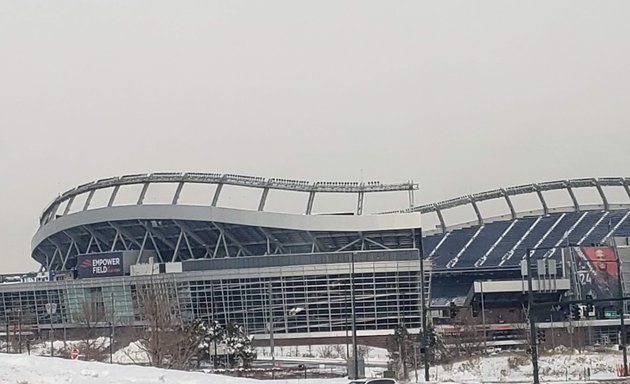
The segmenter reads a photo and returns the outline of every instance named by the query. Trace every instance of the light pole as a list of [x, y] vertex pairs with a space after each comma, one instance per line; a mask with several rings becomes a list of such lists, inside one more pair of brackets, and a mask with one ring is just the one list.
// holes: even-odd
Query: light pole
[[533, 297], [532, 278], [531, 255], [531, 249], [527, 247], [526, 254], [528, 288], [528, 315], [530, 326], [530, 340], [532, 359], [534, 384], [540, 384], [539, 377], [538, 357], [537, 350], [536, 327], [536, 323], [534, 317], [533, 307], [534, 301]]
[[[621, 334], [620, 347], [622, 348], [623, 362], [623, 372], [624, 378], [628, 376], [627, 348], [626, 345], [627, 337], [627, 333], [625, 325], [625, 303], [622, 299], [620, 302], [620, 320]], [[621, 260], [617, 251], [616, 243], [613, 236], [613, 249], [615, 253], [616, 259], [619, 293], [622, 297], [625, 296], [622, 282], [621, 269]]]
[[275, 374], [274, 370], [276, 365], [275, 363], [274, 344], [274, 323], [273, 319], [272, 296], [272, 285], [270, 280], [268, 286], [269, 313], [269, 333], [270, 347], [270, 351], [272, 366], [272, 379], [275, 378]]
[[430, 351], [430, 342], [427, 342], [429, 335], [427, 335], [427, 308], [425, 297], [424, 265], [423, 251], [418, 251], [420, 263], [420, 283], [421, 287], [420, 291], [421, 311], [421, 325], [422, 329], [421, 348], [424, 348], [423, 360], [425, 381], [428, 382], [430, 379], [429, 355]]
[[487, 353], [487, 331], [485, 315], [485, 306], [484, 297], [483, 284], [483, 280], [480, 280], [481, 306], [482, 324], [483, 328], [484, 344], [484, 354]]
[[355, 258], [356, 252], [352, 252], [351, 255], [351, 302], [352, 330], [353, 357], [354, 364], [353, 365], [353, 371], [354, 375], [353, 379], [358, 379], [359, 374], [358, 361], [357, 335], [356, 328], [356, 319], [355, 296], [355, 286], [354, 282], [355, 274]]
[[[344, 299], [343, 302], [344, 324], [345, 335], [346, 353], [346, 362], [348, 362], [350, 355], [349, 341], [348, 318], [348, 305], [347, 298], [348, 288], [342, 284], [342, 280], [338, 280], [333, 283], [328, 287], [337, 287], [339, 291], [343, 290]], [[348, 286], [349, 284], [350, 278], [348, 278]], [[337, 290], [334, 294], [336, 295]]]
[[45, 304], [45, 308], [50, 318], [50, 347], [51, 357], [54, 356], [54, 342], [53, 331], [54, 333], [53, 326], [53, 316], [56, 312], [57, 308], [57, 304], [52, 302], [50, 302], [50, 294], [48, 293], [49, 302]]
[[213, 371], [217, 370], [217, 354], [218, 350], [217, 345], [217, 323], [215, 319], [215, 305], [214, 292], [213, 283], [211, 280], [210, 284], [211, 310], [212, 333], [214, 352], [212, 356], [213, 366]]
[[115, 316], [114, 303], [114, 299], [113, 292], [110, 293], [111, 303], [111, 318], [109, 324], [109, 332], [110, 330], [109, 339], [109, 346], [110, 364], [114, 363], [113, 362], [113, 348], [114, 328]]
[[349, 338], [348, 321], [347, 300], [347, 289], [344, 289], [344, 324], [345, 332], [346, 354], [346, 361], [350, 360], [349, 359]]

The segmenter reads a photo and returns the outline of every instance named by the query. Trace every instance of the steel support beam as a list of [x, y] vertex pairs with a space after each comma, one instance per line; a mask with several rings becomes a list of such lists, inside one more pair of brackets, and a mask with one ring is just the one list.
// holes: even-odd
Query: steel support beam
[[542, 193], [542, 191], [539, 185], [537, 184], [533, 184], [533, 186], [538, 196], [542, 206], [544, 214], [547, 215], [548, 215], [549, 212], [547, 204]]
[[148, 189], [150, 184], [149, 182], [145, 183], [144, 184], [138, 199], [137, 201], [137, 205], [142, 205]]
[[191, 259], [195, 259], [195, 256], [193, 250], [189, 241], [188, 236], [186, 232], [182, 230], [182, 233], [187, 247], [190, 255]]
[[223, 232], [220, 231], [219, 236], [215, 244], [215, 247], [212, 256], [213, 259], [216, 258], [220, 244], [223, 239]]
[[[48, 240], [55, 248], [55, 252], [53, 252], [53, 256], [51, 260], [48, 269], [50, 271], [54, 263], [55, 257], [58, 253], [59, 256], [60, 264], [63, 265], [65, 264], [62, 251], [64, 248], [61, 244], [52, 238], [48, 238]], [[71, 250], [72, 243], [70, 243], [68, 249], [69, 250]]]
[[53, 244], [55, 247], [55, 249], [51, 258], [49, 260], [47, 256], [47, 271], [51, 271], [57, 254], [60, 254], [61, 256], [61, 252], [57, 245]]
[[88, 195], [85, 202], [83, 207], [83, 211], [89, 210], [88, 209], [93, 197], [96, 190], [91, 190]]
[[477, 217], [479, 225], [483, 225], [483, 219], [479, 209], [477, 203], [473, 197], [471, 195], [470, 198], [470, 203], [472, 206]]
[[141, 243], [137, 240], [135, 238], [131, 233], [121, 226], [114, 222], [108, 222], [110, 221], [106, 222], [114, 229], [118, 231], [121, 236], [125, 238], [133, 243], [139, 248], [141, 247]]
[[579, 212], [580, 210], [579, 204], [574, 192], [569, 182], [567, 182], [566, 185], [567, 192], [568, 192], [573, 203], [574, 208], [576, 212]]
[[[190, 237], [202, 247], [209, 253], [210, 249], [206, 241], [197, 234], [184, 222], [180, 222], [174, 219], [173, 221], [177, 227], [187, 235]], [[191, 249], [189, 244], [191, 256], [195, 257], [194, 256]], [[186, 241], [188, 241], [187, 239], [186, 237]]]
[[166, 245], [172, 249], [176, 248], [175, 247], [175, 243], [174, 243], [168, 239], [161, 233], [155, 228], [149, 226], [145, 224], [145, 228], [149, 231], [151, 236], [155, 236], [156, 237]]
[[332, 252], [340, 252], [344, 251], [344, 250], [349, 248], [362, 241], [362, 240], [363, 239], [359, 238], [355, 240], [338, 249]]
[[604, 192], [601, 184], [597, 179], [593, 179], [593, 183], [595, 186], [602, 200], [604, 206], [604, 210], [608, 211], [609, 209], [609, 203], [606, 196]]
[[367, 237], [364, 237], [364, 239], [365, 241], [377, 246], [383, 249], [387, 250], [392, 249], [388, 247]]
[[114, 205], [116, 197], [120, 188], [120, 185], [116, 185], [113, 190], [110, 196], [107, 206], [110, 207]]
[[312, 212], [312, 210], [314, 202], [315, 195], [315, 191], [311, 191], [309, 194], [307, 205], [305, 213], [306, 215], [310, 215]]
[[[224, 240], [229, 239], [244, 255], [248, 256], [252, 256], [252, 253], [243, 246], [234, 236], [229, 233], [229, 231], [226, 231], [222, 224], [217, 223], [212, 221], [212, 225], [218, 229], [223, 235]], [[227, 248], [227, 242], [225, 245], [226, 245]]]
[[624, 178], [622, 181], [622, 184], [624, 188], [629, 199], [630, 199], [630, 187], [628, 183], [628, 180]]
[[276, 249], [279, 249], [282, 254], [284, 254], [288, 253], [280, 242], [269, 233], [265, 228], [261, 227], [257, 227], [264, 236], [266, 237], [267, 241], [273, 243], [276, 247]]
[[180, 230], [180, 231], [176, 245], [173, 251], [173, 255], [171, 259], [171, 262], [175, 262], [179, 249], [183, 235], [183, 231]]
[[505, 189], [500, 189], [500, 190], [507, 204], [510, 211], [511, 216], [512, 220], [516, 219], [516, 212], [514, 208], [513, 204], [508, 193], [507, 193]]
[[434, 204], [436, 214], [437, 214], [439, 222], [440, 222], [442, 234], [446, 232], [446, 226], [444, 218], [440, 208], [438, 208], [437, 204]]
[[160, 262], [164, 262], [165, 259], [163, 258], [161, 253], [153, 235], [152, 231], [147, 227], [146, 229], [150, 240], [154, 247], [154, 249], [156, 252], [160, 261]]
[[72, 196], [68, 201], [67, 205], [66, 206], [63, 214], [64, 216], [68, 214], [70, 211], [70, 210], [75, 198], [75, 196]]
[[363, 211], [364, 197], [364, 192], [362, 191], [361, 190], [358, 194], [357, 205], [357, 209], [356, 214], [358, 215], [362, 215]]
[[99, 242], [103, 244], [106, 248], [110, 248], [110, 246], [105, 238], [99, 233], [93, 230], [89, 227], [87, 226], [83, 226], [81, 227], [85, 230], [98, 241], [97, 246], [101, 251], [102, 253], [102, 248]]
[[261, 196], [258, 207], [258, 211], [263, 211], [267, 198], [269, 192], [269, 188], [267, 187], [268, 188], [263, 188], [263, 190], [261, 194]]
[[137, 257], [136, 256], [136, 260], [134, 264], [138, 264], [139, 260], [140, 261], [145, 248], [146, 242], [149, 236], [149, 232], [145, 230], [142, 243]]
[[322, 245], [322, 244], [319, 240], [312, 232], [308, 231], [306, 231], [307, 236], [308, 235], [312, 242], [315, 248], [316, 247], [320, 253], [326, 250], [326, 247]]
[[223, 187], [223, 183], [218, 183], [213, 198], [211, 205], [214, 207], [217, 206], [221, 192]]
[[[65, 231], [62, 231], [68, 238], [76, 244], [82, 246], [80, 247], [84, 247], [85, 245], [86, 251], [83, 253], [87, 253], [88, 249], [87, 251], [88, 246], [83, 243], [78, 237], [71, 233], [67, 230], [63, 230]], [[80, 249], [77, 253], [81, 253]]]
[[119, 231], [116, 231], [115, 234], [114, 239], [112, 245], [110, 249], [110, 252], [112, 252], [114, 251], [118, 240], [120, 235]]
[[172, 205], [177, 205], [183, 188], [185, 183], [183, 182], [179, 182], [178, 185], [173, 197], [172, 201]]

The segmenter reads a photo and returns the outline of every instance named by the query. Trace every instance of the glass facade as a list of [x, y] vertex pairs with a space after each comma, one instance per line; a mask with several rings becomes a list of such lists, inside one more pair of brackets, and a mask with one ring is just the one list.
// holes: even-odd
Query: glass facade
[[353, 282], [357, 330], [390, 330], [401, 323], [410, 328], [418, 328], [420, 324], [420, 284], [419, 261], [408, 254], [417, 255], [417, 251], [397, 251], [404, 255], [399, 261], [377, 258], [373, 261], [355, 262], [354, 276], [348, 263], [325, 263], [254, 268], [221, 269], [152, 275], [70, 280], [52, 282], [0, 284], [0, 326], [18, 326], [42, 329], [68, 327], [79, 327], [86, 322], [86, 312], [90, 313], [93, 321], [104, 326], [111, 322], [119, 326], [143, 324], [140, 289], [160, 286], [160, 295], [168, 298], [173, 313], [177, 313], [184, 323], [196, 319], [213, 320], [224, 324], [233, 320], [252, 334], [267, 334], [270, 322], [276, 334], [290, 334], [333, 333], [345, 331], [352, 318], [352, 288]]

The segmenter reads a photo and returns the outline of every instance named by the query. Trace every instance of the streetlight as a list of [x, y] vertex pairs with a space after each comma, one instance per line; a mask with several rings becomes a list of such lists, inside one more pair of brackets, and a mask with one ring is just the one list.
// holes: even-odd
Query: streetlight
[[113, 348], [114, 326], [115, 316], [114, 301], [113, 292], [110, 293], [111, 301], [111, 318], [109, 324], [109, 334], [109, 346], [110, 364], [114, 363], [113, 362]]
[[56, 312], [57, 308], [57, 304], [53, 302], [50, 302], [50, 294], [49, 297], [49, 302], [45, 304], [45, 308], [47, 313], [48, 313], [50, 320], [50, 339], [51, 357], [54, 356], [54, 344], [53, 331], [54, 333], [53, 326], [53, 316]]
[[[625, 303], [622, 299], [620, 302], [620, 315], [621, 337], [620, 346], [622, 347], [623, 363], [624, 367], [623, 369], [624, 377], [628, 377], [627, 347], [626, 349], [627, 333], [624, 321], [625, 315]], [[612, 247], [615, 251], [617, 265], [618, 281], [619, 288], [621, 296], [624, 296], [623, 286], [622, 282], [621, 273], [621, 261], [617, 252], [616, 247]]]
[[[425, 380], [426, 382], [430, 381], [429, 362], [429, 352], [430, 342], [427, 342], [428, 337], [427, 332], [427, 304], [425, 298], [424, 263], [423, 251], [418, 249], [418, 253], [420, 265], [420, 284], [421, 320], [422, 334], [421, 343], [421, 347], [424, 351], [423, 358], [424, 372]], [[417, 379], [417, 373], [416, 376]]]
[[[344, 299], [343, 304], [344, 302], [344, 327], [345, 331], [346, 357], [346, 361], [349, 361], [349, 341], [348, 318], [348, 312], [347, 297], [348, 289], [346, 288], [347, 289], [343, 289]], [[340, 279], [333, 284], [329, 286], [332, 287], [340, 287], [342, 286], [341, 281]]]
[[[528, 288], [528, 308], [529, 314], [528, 314], [530, 326], [530, 340], [532, 359], [534, 384], [539, 384], [539, 373], [537, 349], [536, 328], [536, 324], [533, 315], [533, 307], [534, 303], [532, 283], [531, 249], [527, 247], [526, 254]], [[540, 279], [539, 282], [539, 289], [540, 287]]]
[[272, 284], [270, 279], [268, 285], [268, 289], [269, 311], [269, 322], [268, 326], [269, 330], [269, 334], [270, 352], [272, 364], [272, 379], [275, 378], [275, 374], [274, 370], [276, 365], [275, 363], [274, 344], [274, 328], [273, 313], [272, 290]]
[[356, 320], [355, 297], [355, 286], [354, 282], [355, 274], [355, 258], [356, 252], [351, 252], [351, 300], [352, 332], [353, 356], [354, 365], [353, 367], [354, 375], [353, 379], [358, 379], [359, 374], [358, 363], [357, 335], [356, 328]]

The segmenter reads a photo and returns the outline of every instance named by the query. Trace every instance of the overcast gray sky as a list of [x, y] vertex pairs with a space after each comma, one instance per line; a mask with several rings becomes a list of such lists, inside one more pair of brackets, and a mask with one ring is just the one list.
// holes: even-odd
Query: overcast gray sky
[[392, 182], [413, 179], [421, 184], [418, 200], [429, 202], [503, 186], [571, 177], [628, 176], [630, 129], [630, 1], [432, 1], [97, 1], [0, 1], [0, 172], [2, 176], [0, 215], [1, 273], [36, 269], [30, 258], [30, 242], [41, 210], [56, 195], [79, 184], [100, 178], [136, 172], [169, 171], [219, 172], [316, 180], [359, 180], [363, 168], [365, 178]]

